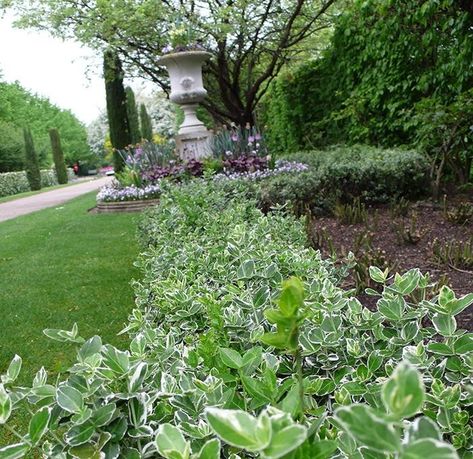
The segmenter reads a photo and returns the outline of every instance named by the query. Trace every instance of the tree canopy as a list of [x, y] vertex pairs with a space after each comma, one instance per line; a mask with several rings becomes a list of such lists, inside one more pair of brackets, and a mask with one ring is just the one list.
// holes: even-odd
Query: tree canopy
[[188, 30], [186, 40], [201, 44], [215, 55], [207, 66], [207, 87], [210, 93], [205, 105], [214, 118], [222, 120], [231, 120], [240, 124], [253, 121], [255, 109], [271, 82], [283, 66], [300, 51], [299, 44], [330, 25], [329, 9], [338, 0], [297, 0], [286, 2], [271, 0], [252, 1], [248, 0], [190, 0], [185, 2], [176, 0], [132, 0], [128, 1], [106, 0], [79, 1], [75, 0], [31, 0], [27, 4], [22, 0], [0, 0], [0, 5], [13, 7], [21, 17], [19, 24], [23, 26], [44, 28], [61, 37], [72, 37], [82, 42], [101, 50], [113, 46], [130, 70], [155, 82], [164, 89], [168, 90], [168, 79], [164, 69], [155, 64], [164, 46], [169, 45], [177, 31]]
[[66, 161], [70, 163], [89, 154], [85, 127], [70, 111], [60, 109], [45, 98], [34, 95], [25, 89], [18, 83], [8, 83], [0, 81], [0, 142], [1, 146], [12, 145], [8, 148], [0, 148], [0, 171], [17, 170], [23, 168], [23, 139], [22, 128], [28, 125], [31, 130], [39, 160], [41, 166], [48, 166], [52, 163], [51, 149], [48, 130], [55, 127], [60, 132]]

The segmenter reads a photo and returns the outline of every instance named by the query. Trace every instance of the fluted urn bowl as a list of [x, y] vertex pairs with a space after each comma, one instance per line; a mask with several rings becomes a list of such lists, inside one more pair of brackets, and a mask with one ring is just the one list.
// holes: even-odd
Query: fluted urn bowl
[[196, 112], [199, 103], [203, 101], [207, 95], [207, 92], [203, 86], [202, 69], [204, 62], [210, 58], [211, 54], [207, 52], [199, 50], [169, 53], [163, 56], [158, 60], [158, 64], [166, 67], [170, 78], [171, 86], [170, 100], [178, 105], [182, 106], [184, 114], [184, 119], [179, 129], [176, 139], [176, 146], [181, 157], [187, 159], [205, 157], [208, 153], [208, 142], [211, 135], [203, 123], [197, 117]]
[[202, 67], [205, 61], [209, 59], [211, 54], [204, 51], [185, 51], [167, 54], [163, 56], [159, 59], [158, 64], [163, 65], [167, 68], [171, 83], [171, 89], [170, 100], [179, 105], [200, 103], [206, 97], [207, 92], [203, 86], [202, 73]]

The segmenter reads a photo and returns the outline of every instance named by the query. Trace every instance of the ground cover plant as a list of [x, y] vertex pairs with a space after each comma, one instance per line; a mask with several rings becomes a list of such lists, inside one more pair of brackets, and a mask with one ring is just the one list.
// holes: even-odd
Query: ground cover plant
[[[23, 356], [23, 370], [17, 382], [25, 385], [44, 364], [52, 379], [69, 367], [74, 358], [74, 350], [49, 341], [41, 333], [42, 328], [61, 327], [63, 323], [77, 322], [85, 333], [92, 334], [99, 331], [110, 342], [116, 345], [126, 343], [126, 337], [116, 337], [133, 305], [133, 296], [129, 281], [136, 273], [132, 263], [138, 251], [134, 237], [135, 229], [134, 216], [128, 214], [112, 215], [93, 215], [86, 212], [94, 203], [94, 196], [90, 194], [60, 206], [11, 220], [0, 224], [0, 274], [1, 281], [0, 302], [3, 330], [0, 337], [0, 369], [5, 370], [16, 352]], [[11, 442], [15, 439], [2, 429], [0, 443]], [[22, 411], [13, 421], [13, 425], [22, 424], [27, 414]]]
[[[16, 357], [3, 377], [0, 395], [0, 420], [7, 425], [9, 414], [23, 404], [29, 405], [34, 413], [27, 433], [21, 432], [17, 443], [2, 451], [5, 457], [21, 457], [28, 451], [41, 449], [48, 457], [106, 457], [221, 458], [319, 458], [342, 457], [419, 458], [429, 455], [445, 458], [467, 457], [471, 445], [471, 363], [473, 334], [457, 328], [455, 317], [473, 303], [473, 293], [458, 297], [447, 286], [432, 294], [428, 277], [415, 268], [400, 276], [372, 267], [369, 275], [378, 285], [376, 311], [365, 308], [351, 291], [340, 287], [347, 274], [347, 267], [338, 267], [305, 244], [304, 223], [282, 212], [263, 214], [247, 196], [244, 185], [225, 192], [221, 184], [211, 180], [166, 187], [159, 206], [142, 220], [139, 233], [143, 251], [136, 264], [143, 278], [135, 283], [136, 305], [125, 330], [133, 338], [128, 350], [120, 350], [96, 336], [85, 339], [75, 325], [69, 330], [46, 329], [45, 334], [55, 340], [78, 344], [77, 361], [65, 379], [53, 381], [41, 370], [30, 387], [18, 387], [14, 382], [22, 362]], [[428, 318], [433, 326], [420, 326]]]

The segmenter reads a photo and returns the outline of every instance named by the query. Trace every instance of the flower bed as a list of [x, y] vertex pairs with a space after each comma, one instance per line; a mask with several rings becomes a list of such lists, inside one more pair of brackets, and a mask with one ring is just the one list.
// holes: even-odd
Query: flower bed
[[150, 200], [159, 198], [161, 191], [160, 185], [147, 185], [143, 187], [137, 187], [133, 185], [123, 187], [118, 182], [114, 182], [110, 185], [108, 185], [101, 188], [97, 195], [97, 202], [120, 202], [127, 201]]
[[300, 173], [308, 170], [309, 166], [303, 163], [293, 161], [281, 160], [276, 160], [274, 168], [265, 167], [261, 167], [254, 170], [241, 170], [244, 168], [239, 168], [235, 171], [232, 169], [227, 170], [214, 176], [214, 180], [218, 181], [231, 180], [253, 180], [251, 181], [259, 180], [285, 173]]

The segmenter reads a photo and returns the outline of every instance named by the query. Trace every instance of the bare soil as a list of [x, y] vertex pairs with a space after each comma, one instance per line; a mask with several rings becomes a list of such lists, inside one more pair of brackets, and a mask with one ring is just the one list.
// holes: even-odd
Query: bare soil
[[[396, 272], [404, 272], [415, 267], [430, 274], [433, 281], [441, 281], [448, 284], [459, 296], [473, 292], [473, 268], [463, 269], [448, 264], [438, 263], [433, 257], [432, 245], [435, 239], [444, 244], [454, 241], [467, 241], [473, 238], [473, 218], [461, 225], [447, 220], [444, 205], [426, 201], [411, 203], [408, 213], [404, 217], [394, 214], [394, 206], [386, 206], [367, 207], [368, 217], [365, 222], [351, 225], [343, 224], [335, 216], [321, 216], [312, 218], [308, 227], [309, 236], [314, 247], [320, 249], [327, 257], [334, 248], [339, 259], [351, 251], [359, 257], [373, 251], [379, 259], [385, 259], [385, 266]], [[416, 219], [415, 232], [420, 239], [414, 243], [403, 240], [399, 231], [399, 223], [403, 222], [405, 227], [409, 227], [413, 218]], [[458, 327], [473, 331], [473, 305], [457, 316]], [[473, 203], [473, 195], [451, 197], [447, 202], [447, 210], [453, 209], [461, 203]], [[372, 309], [375, 305], [376, 298], [360, 292], [359, 297], [362, 302]], [[355, 277], [347, 279], [350, 288], [356, 286]], [[363, 238], [368, 239], [370, 248], [365, 244], [359, 244]]]

